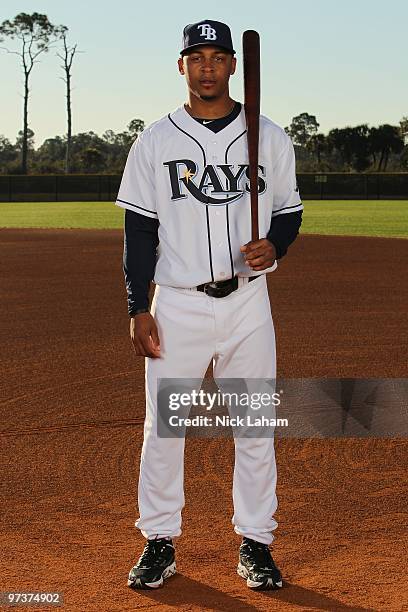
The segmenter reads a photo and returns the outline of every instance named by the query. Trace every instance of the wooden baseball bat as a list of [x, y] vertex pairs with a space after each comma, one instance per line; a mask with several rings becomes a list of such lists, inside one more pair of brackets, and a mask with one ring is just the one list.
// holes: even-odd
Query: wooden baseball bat
[[249, 158], [250, 191], [251, 211], [251, 223], [252, 241], [259, 239], [258, 204], [258, 158], [259, 136], [260, 94], [260, 38], [258, 32], [251, 30], [246, 30], [243, 34], [243, 60], [244, 82], [244, 99], [247, 129], [248, 152]]

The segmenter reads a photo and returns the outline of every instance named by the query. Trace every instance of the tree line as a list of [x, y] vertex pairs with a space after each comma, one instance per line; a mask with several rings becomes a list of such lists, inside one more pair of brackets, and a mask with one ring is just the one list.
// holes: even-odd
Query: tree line
[[[28, 165], [28, 174], [94, 174], [122, 174], [130, 146], [144, 127], [143, 121], [134, 118], [128, 125], [125, 131], [117, 133], [107, 129], [100, 137], [92, 131], [71, 135], [69, 172], [66, 165], [67, 136], [57, 136], [45, 140], [40, 147], [34, 149], [34, 132], [28, 128], [28, 138], [27, 147], [29, 164]], [[22, 131], [20, 131], [14, 145], [0, 133], [0, 174], [21, 174]]]
[[[32, 14], [20, 13], [12, 20], [5, 20], [0, 26], [0, 43], [7, 41], [17, 42], [16, 48], [0, 47], [7, 52], [20, 57], [24, 80], [23, 129], [19, 131], [14, 144], [0, 133], [0, 174], [104, 173], [118, 174], [122, 172], [130, 146], [144, 127], [142, 119], [131, 119], [126, 130], [118, 134], [108, 129], [100, 136], [91, 131], [72, 135], [71, 85], [73, 61], [78, 50], [77, 45], [68, 43], [68, 28], [64, 25], [53, 25], [47, 16], [36, 12]], [[403, 117], [398, 126], [386, 124], [371, 128], [366, 124], [350, 127], [331, 129], [327, 135], [320, 133], [316, 116], [304, 112], [292, 119], [291, 124], [284, 129], [291, 137], [296, 150], [298, 172], [316, 171], [363, 172], [408, 171], [408, 116]], [[36, 149], [34, 145], [34, 132], [29, 126], [29, 97], [32, 72], [38, 57], [54, 48], [57, 43], [60, 49], [56, 55], [62, 60], [63, 79], [66, 89], [67, 133], [47, 139]]]
[[354, 127], [334, 128], [326, 135], [318, 132], [319, 124], [315, 116], [305, 112], [293, 118], [292, 123], [284, 129], [291, 137], [296, 149], [298, 166], [303, 171], [381, 172], [390, 171], [408, 171], [408, 116], [404, 116], [400, 121], [398, 126], [384, 124], [377, 127], [370, 127], [366, 123]]

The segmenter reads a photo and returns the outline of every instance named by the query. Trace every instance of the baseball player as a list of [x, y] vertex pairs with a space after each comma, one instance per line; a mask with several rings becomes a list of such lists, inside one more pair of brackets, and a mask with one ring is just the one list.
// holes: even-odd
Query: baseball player
[[[157, 433], [157, 380], [163, 378], [203, 379], [209, 363], [213, 364], [214, 379], [233, 378], [275, 379], [276, 375], [275, 337], [265, 273], [273, 271], [298, 234], [303, 208], [296, 183], [294, 150], [290, 139], [283, 129], [264, 116], [260, 117], [259, 169], [259, 240], [251, 241], [250, 199], [245, 114], [243, 106], [229, 96], [229, 80], [236, 70], [236, 60], [229, 26], [216, 21], [206, 20], [185, 26], [178, 70], [186, 79], [188, 98], [186, 103], [146, 128], [130, 148], [116, 203], [125, 210], [124, 269], [130, 319], [130, 333], [136, 355], [145, 356], [146, 412], [138, 491], [139, 516], [135, 524], [146, 539], [144, 551], [129, 574], [128, 585], [133, 588], [157, 588], [176, 571], [174, 539], [181, 535], [181, 512], [184, 505], [183, 473], [185, 438], [159, 437]], [[272, 558], [270, 548], [276, 523], [276, 469], [273, 437], [235, 437], [235, 463], [233, 481], [234, 531], [242, 537], [237, 572], [253, 590], [282, 587], [282, 577]], [[148, 294], [151, 281], [156, 285], [150, 311]]]

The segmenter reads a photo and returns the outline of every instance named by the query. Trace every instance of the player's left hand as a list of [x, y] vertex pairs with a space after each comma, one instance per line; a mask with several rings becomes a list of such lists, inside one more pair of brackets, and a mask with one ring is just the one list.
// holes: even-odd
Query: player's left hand
[[240, 249], [244, 256], [245, 261], [253, 271], [261, 271], [272, 266], [276, 258], [276, 251], [274, 245], [268, 240], [265, 238], [250, 242], [241, 247]]

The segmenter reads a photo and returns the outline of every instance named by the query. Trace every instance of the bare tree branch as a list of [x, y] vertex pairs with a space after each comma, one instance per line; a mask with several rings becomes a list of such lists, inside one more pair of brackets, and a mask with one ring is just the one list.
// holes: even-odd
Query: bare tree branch
[[71, 162], [71, 151], [72, 129], [72, 120], [71, 97], [72, 90], [71, 81], [71, 70], [74, 57], [77, 51], [77, 43], [71, 47], [67, 44], [67, 27], [61, 34], [61, 38], [63, 42], [63, 55], [57, 53], [56, 55], [64, 62], [60, 67], [65, 71], [65, 78], [60, 77], [66, 85], [67, 115], [67, 136], [66, 149], [65, 170], [66, 174], [70, 172]]
[[15, 51], [11, 51], [5, 47], [0, 47], [0, 49], [4, 50], [5, 51], [10, 54], [15, 54], [19, 56], [21, 56], [21, 54], [20, 53]]

